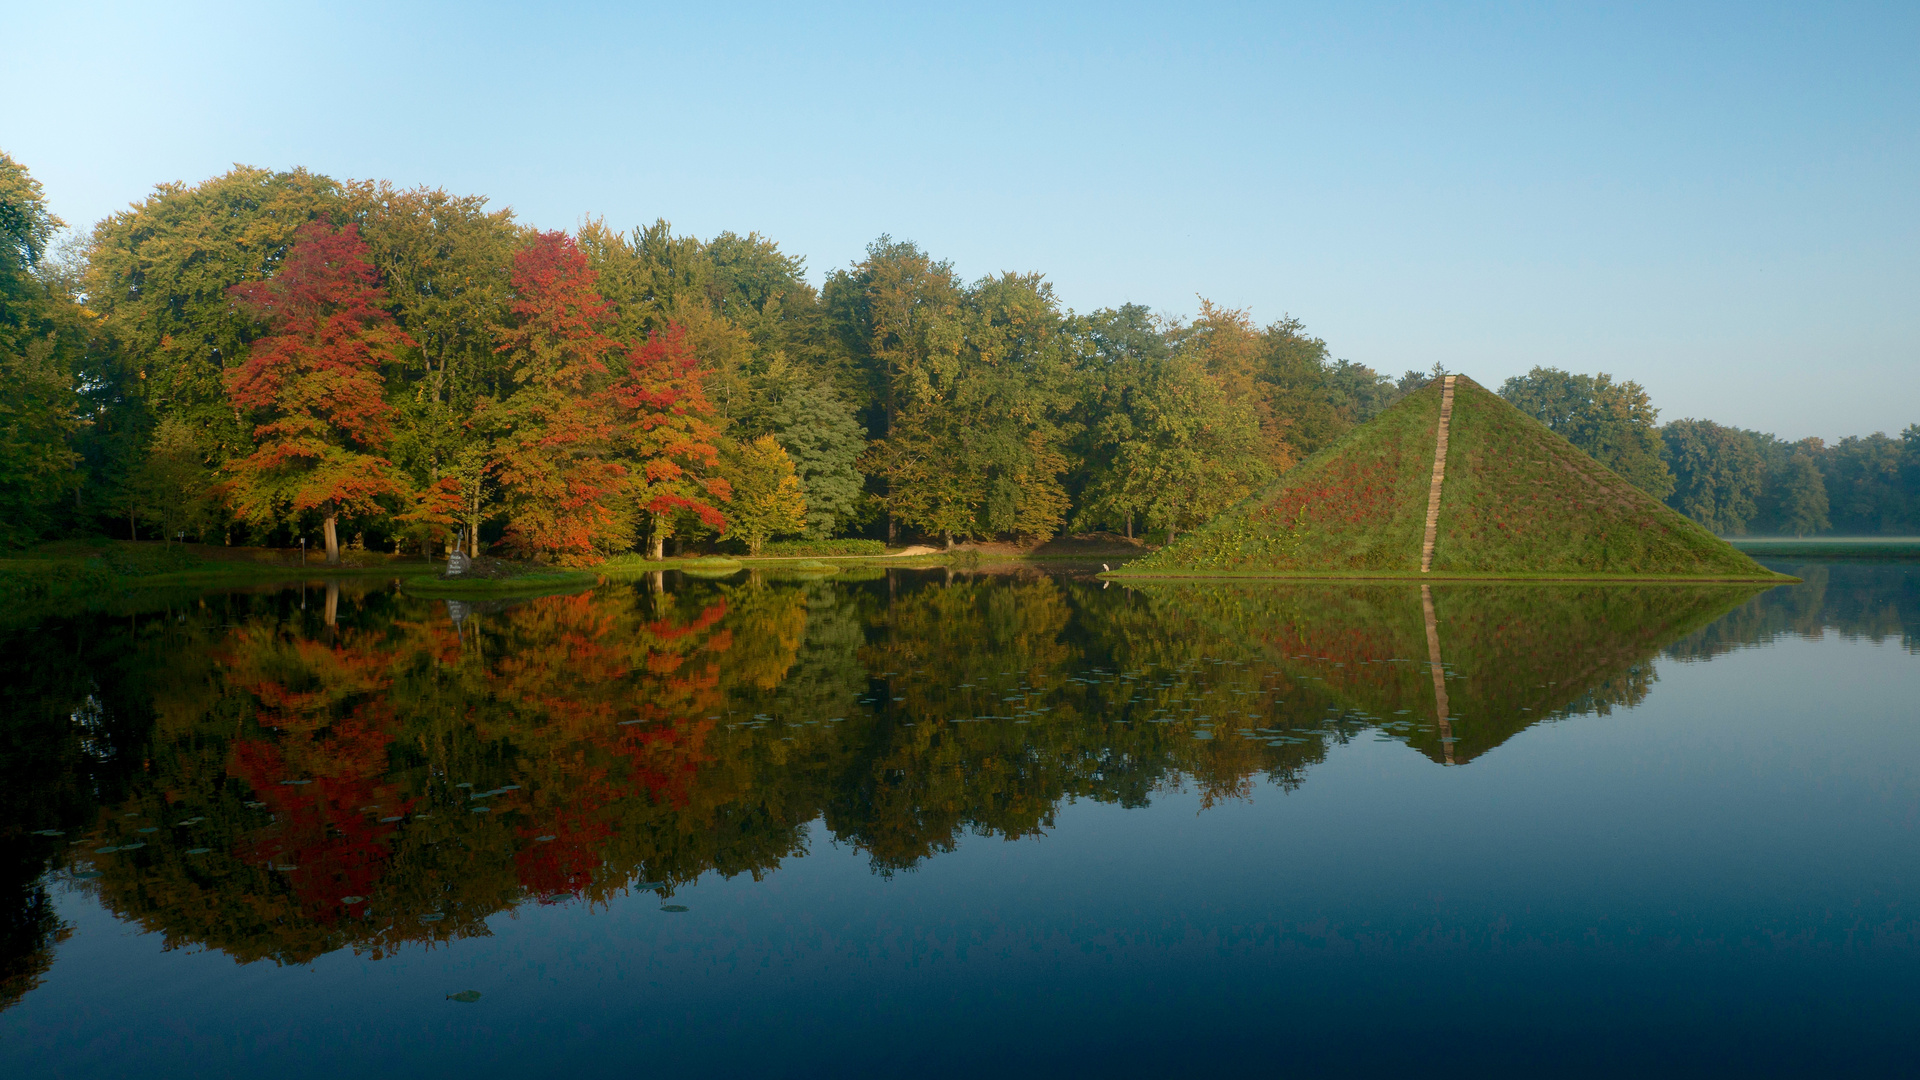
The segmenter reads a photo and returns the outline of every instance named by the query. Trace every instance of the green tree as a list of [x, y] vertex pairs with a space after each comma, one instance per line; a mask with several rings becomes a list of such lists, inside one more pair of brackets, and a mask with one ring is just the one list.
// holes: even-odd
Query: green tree
[[1051, 287], [1037, 275], [1007, 274], [983, 280], [964, 292], [949, 325], [941, 326], [938, 339], [952, 345], [920, 354], [912, 364], [894, 364], [888, 435], [874, 446], [869, 459], [887, 483], [886, 506], [896, 519], [946, 538], [1006, 535], [1045, 540], [1064, 523], [1068, 503], [1061, 479], [1069, 465], [1064, 449], [1068, 433], [1059, 422], [1068, 413], [1068, 344]]
[[764, 435], [748, 443], [736, 446], [728, 456], [728, 474], [732, 497], [728, 505], [728, 525], [724, 537], [742, 539], [751, 555], [758, 555], [765, 542], [773, 536], [800, 532], [808, 526], [805, 493], [790, 456], [774, 436]]
[[1339, 359], [1326, 369], [1327, 378], [1343, 412], [1357, 424], [1370, 420], [1412, 390], [1430, 380], [1428, 374], [1411, 372], [1399, 380], [1377, 372], [1365, 365]]
[[1222, 307], [1202, 298], [1200, 314], [1190, 325], [1168, 329], [1178, 348], [1198, 359], [1231, 398], [1249, 401], [1259, 424], [1264, 458], [1274, 471], [1283, 471], [1341, 436], [1363, 417], [1363, 410], [1380, 408], [1381, 390], [1365, 384], [1372, 371], [1355, 365], [1340, 366], [1331, 361], [1325, 341], [1308, 333], [1300, 320], [1288, 316], [1260, 329], [1248, 311]]
[[1167, 530], [1170, 540], [1245, 497], [1272, 475], [1251, 401], [1233, 398], [1190, 356], [1184, 355], [1152, 364], [1129, 393], [1126, 407], [1101, 418], [1096, 444], [1101, 465], [1086, 488], [1081, 514], [1090, 521], [1140, 515], [1150, 524]]
[[1859, 534], [1892, 534], [1920, 528], [1920, 492], [1914, 489], [1916, 434], [1911, 426], [1900, 441], [1881, 433], [1843, 438], [1829, 450], [1826, 460], [1829, 468], [1826, 479], [1834, 527], [1837, 531]]
[[865, 434], [851, 402], [829, 382], [777, 354], [761, 364], [751, 384], [751, 406], [738, 422], [736, 437], [746, 439], [772, 434], [789, 455], [806, 495], [806, 536], [823, 540], [858, 520], [865, 479], [857, 465], [866, 448]]
[[1683, 419], [1666, 424], [1660, 431], [1667, 464], [1675, 478], [1674, 490], [1667, 499], [1668, 504], [1716, 533], [1742, 535], [1758, 512], [1757, 501], [1765, 476], [1762, 459], [1749, 433], [1702, 420]]
[[210, 502], [214, 480], [199, 433], [181, 416], [168, 416], [159, 422], [143, 462], [133, 476], [132, 491], [139, 518], [157, 528], [166, 542], [181, 534], [202, 534], [213, 518]]
[[1766, 489], [1766, 515], [1773, 530], [1787, 535], [1806, 536], [1824, 532], [1830, 528], [1829, 501], [1824, 479], [1819, 467], [1819, 440], [1813, 439], [1812, 446], [1798, 445], [1769, 473]]
[[1111, 524], [1132, 538], [1138, 507], [1116, 493], [1123, 487], [1115, 475], [1123, 434], [1131, 431], [1133, 406], [1149, 376], [1173, 354], [1165, 325], [1143, 305], [1128, 303], [1116, 309], [1102, 309], [1074, 320], [1066, 331], [1075, 343], [1070, 426], [1073, 432], [1069, 450], [1072, 467], [1065, 484], [1076, 505], [1075, 528], [1084, 529]]
[[1259, 380], [1262, 384], [1258, 395], [1263, 433], [1271, 448], [1268, 459], [1280, 470], [1334, 442], [1354, 426], [1356, 405], [1335, 379], [1327, 346], [1323, 339], [1308, 334], [1301, 320], [1285, 316], [1262, 330]]
[[12, 158], [0, 152], [0, 377], [7, 390], [0, 398], [0, 545], [17, 546], [36, 540], [50, 527], [57, 504], [76, 489], [78, 478], [72, 468], [80, 459], [71, 444], [79, 428], [80, 401], [74, 389], [74, 363], [84, 331], [84, 319], [70, 293], [56, 280], [38, 273], [50, 242], [64, 224], [47, 210], [39, 183]]
[[[924, 417], [919, 417], [891, 443], [881, 442], [895, 435], [902, 411], [916, 404], [915, 394], [931, 388], [936, 370], [952, 372], [964, 336], [960, 321], [964, 290], [949, 262], [935, 260], [911, 243], [883, 236], [868, 245], [864, 260], [829, 277], [821, 294], [828, 334], [845, 359], [846, 376], [856, 405], [865, 412], [869, 437], [878, 444], [869, 449], [867, 472], [876, 475], [887, 512], [888, 540], [894, 539], [902, 498], [921, 506], [917, 521], [938, 517], [960, 528], [971, 515], [965, 492], [930, 490], [930, 477], [921, 479], [922, 450], [933, 445]], [[893, 490], [903, 484], [919, 484], [920, 491]]]
[[1616, 383], [1608, 373], [1594, 376], [1569, 373], [1555, 368], [1535, 366], [1527, 375], [1509, 378], [1499, 390], [1501, 396], [1654, 497], [1665, 500], [1674, 491], [1675, 479], [1665, 460], [1662, 440], [1656, 424], [1658, 414], [1641, 384], [1630, 381]]

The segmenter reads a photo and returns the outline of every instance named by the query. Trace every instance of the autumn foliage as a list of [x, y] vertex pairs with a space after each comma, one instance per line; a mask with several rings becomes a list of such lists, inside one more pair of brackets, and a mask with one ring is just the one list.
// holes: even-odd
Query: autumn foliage
[[665, 332], [652, 334], [629, 355], [626, 372], [614, 388], [614, 397], [635, 451], [642, 463], [639, 496], [643, 508], [657, 516], [685, 509], [715, 529], [724, 529], [728, 521], [712, 503], [730, 498], [728, 482], [707, 474], [718, 464], [720, 431], [712, 419], [713, 409], [704, 394], [704, 375], [682, 326], [670, 323]]
[[639, 509], [661, 514], [685, 508], [719, 529], [725, 520], [709, 500], [727, 496], [724, 483], [701, 478], [701, 470], [717, 461], [716, 432], [702, 388], [703, 375], [678, 325], [626, 353], [606, 331], [613, 314], [596, 289], [596, 275], [574, 240], [561, 232], [543, 233], [514, 257], [512, 325], [501, 329], [499, 351], [509, 357], [516, 390], [488, 419], [502, 431], [491, 466], [509, 509], [505, 541], [519, 553], [566, 563], [587, 563], [630, 544]]
[[338, 560], [337, 520], [340, 515], [379, 510], [377, 499], [403, 491], [388, 460], [379, 455], [389, 441], [393, 408], [384, 400], [382, 367], [412, 342], [385, 311], [386, 299], [355, 226], [337, 230], [317, 220], [302, 228], [279, 273], [269, 280], [236, 285], [229, 291], [236, 302], [272, 328], [272, 334], [255, 342], [249, 360], [226, 375], [233, 406], [256, 416], [253, 453], [232, 460], [227, 488], [237, 511], [253, 520], [271, 520], [287, 512], [319, 511], [325, 522], [329, 562]]

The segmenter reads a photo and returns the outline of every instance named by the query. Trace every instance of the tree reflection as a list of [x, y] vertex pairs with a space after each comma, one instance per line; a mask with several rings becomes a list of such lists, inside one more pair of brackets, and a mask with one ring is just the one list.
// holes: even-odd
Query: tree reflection
[[[1650, 690], [1654, 655], [1750, 599], [1752, 589], [1593, 586], [1201, 585], [1107, 589], [1058, 577], [892, 573], [879, 579], [642, 583], [506, 604], [428, 604], [382, 588], [227, 595], [194, 599], [132, 617], [79, 619], [16, 645], [5, 751], [6, 995], [27, 991], [57, 935], [41, 871], [51, 864], [118, 914], [178, 945], [211, 945], [242, 961], [302, 962], [339, 948], [380, 956], [406, 945], [486, 933], [486, 918], [523, 903], [604, 902], [635, 888], [670, 893], [707, 872], [762, 875], [806, 851], [813, 828], [864, 853], [877, 873], [905, 872], [972, 835], [1015, 839], [1045, 832], [1068, 798], [1138, 806], [1177, 786], [1209, 803], [1249, 795], [1259, 781], [1292, 788], [1338, 743], [1371, 729], [1441, 762], [1468, 763], [1534, 722], [1637, 703]], [[87, 663], [58, 662], [50, 653], [78, 650]]]

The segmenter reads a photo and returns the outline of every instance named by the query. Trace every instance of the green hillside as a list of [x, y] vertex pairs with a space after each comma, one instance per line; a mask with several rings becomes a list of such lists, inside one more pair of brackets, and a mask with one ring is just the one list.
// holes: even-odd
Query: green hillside
[[1705, 529], [1650, 497], [1553, 432], [1470, 380], [1456, 376], [1444, 480], [1431, 574], [1419, 572], [1442, 395], [1439, 380], [1420, 389], [1193, 534], [1120, 572], [1125, 575], [1160, 576], [1229, 575], [1475, 577], [1678, 577], [1773, 580], [1777, 577]]

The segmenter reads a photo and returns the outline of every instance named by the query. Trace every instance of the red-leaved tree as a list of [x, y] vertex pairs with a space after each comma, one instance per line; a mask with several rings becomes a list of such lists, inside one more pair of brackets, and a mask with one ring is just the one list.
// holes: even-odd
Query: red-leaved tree
[[573, 239], [560, 232], [544, 232], [514, 256], [512, 325], [499, 328], [499, 351], [509, 357], [516, 388], [505, 402], [488, 410], [484, 420], [499, 431], [491, 468], [500, 486], [508, 517], [504, 541], [522, 555], [541, 555], [568, 564], [591, 562], [603, 553], [625, 547], [634, 532], [628, 468], [620, 461], [619, 432], [609, 391], [608, 357], [618, 352], [618, 344], [603, 332], [613, 314], [596, 289], [596, 275]]
[[612, 387], [629, 452], [639, 467], [635, 485], [637, 502], [652, 515], [650, 557], [662, 559], [673, 513], [689, 510], [718, 531], [726, 528], [726, 519], [713, 503], [731, 498], [726, 480], [706, 475], [718, 463], [718, 430], [712, 419], [714, 409], [704, 394], [704, 374], [680, 324], [669, 324], [665, 332], [650, 334], [646, 342], [629, 353], [627, 369]]
[[281, 269], [271, 280], [233, 285], [230, 294], [274, 331], [255, 343], [247, 362], [225, 374], [232, 403], [256, 418], [254, 452], [231, 463], [223, 487], [236, 511], [251, 522], [272, 523], [288, 513], [320, 512], [329, 564], [339, 562], [338, 518], [342, 515], [376, 511], [379, 497], [403, 492], [389, 461], [379, 455], [389, 442], [392, 407], [384, 401], [382, 365], [397, 360], [397, 350], [414, 344], [385, 311], [386, 297], [368, 257], [368, 248], [353, 225], [337, 230], [318, 220], [302, 228]]

